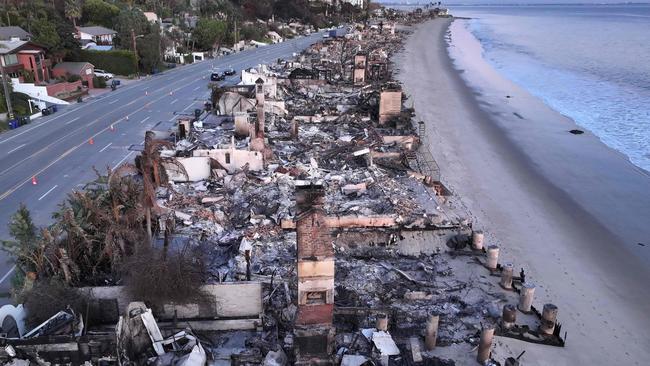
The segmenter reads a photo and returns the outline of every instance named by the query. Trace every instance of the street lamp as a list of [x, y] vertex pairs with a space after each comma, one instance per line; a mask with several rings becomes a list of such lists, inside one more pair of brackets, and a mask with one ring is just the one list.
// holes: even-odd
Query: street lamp
[[133, 28], [131, 30], [131, 34], [134, 52], [135, 59], [135, 63], [136, 75], [139, 79], [139, 69], [137, 48], [136, 39], [144, 37], [144, 35], [137, 35], [136, 37], [135, 32]]

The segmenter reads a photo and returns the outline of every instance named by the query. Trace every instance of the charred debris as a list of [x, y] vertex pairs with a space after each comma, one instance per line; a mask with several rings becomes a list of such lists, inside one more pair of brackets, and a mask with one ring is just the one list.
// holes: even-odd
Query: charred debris
[[499, 262], [499, 247], [485, 244], [484, 232], [475, 229], [449, 190], [441, 182], [440, 172], [426, 145], [426, 129], [435, 127], [435, 121], [419, 122], [412, 108], [405, 107], [405, 93], [393, 78], [392, 55], [399, 50], [406, 28], [393, 21], [371, 26], [355, 25], [345, 36], [324, 40], [291, 59], [242, 71], [241, 85], [214, 86], [211, 102], [194, 116], [181, 116], [174, 131], [148, 131], [136, 166], [142, 181], [147, 239], [160, 248], [192, 247], [202, 258], [206, 272], [201, 298], [150, 304], [119, 286], [85, 287], [78, 290], [90, 299], [83, 315], [66, 308], [28, 333], [20, 319], [20, 309], [15, 309], [16, 332], [1, 339], [0, 357], [9, 363], [199, 365], [211, 364], [254, 365], [411, 365], [450, 365], [467, 363], [519, 365], [521, 355], [494, 354], [494, 336], [564, 347], [555, 305], [544, 304], [541, 314], [533, 305], [535, 285], [511, 264]]

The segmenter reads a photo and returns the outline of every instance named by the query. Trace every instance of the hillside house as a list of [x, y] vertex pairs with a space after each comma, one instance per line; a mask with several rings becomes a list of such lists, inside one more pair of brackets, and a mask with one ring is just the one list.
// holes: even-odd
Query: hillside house
[[0, 27], [0, 41], [8, 41], [15, 40], [30, 41], [32, 36], [31, 34], [24, 30], [20, 27], [14, 26], [7, 26], [5, 27]]
[[77, 32], [76, 37], [79, 39], [82, 46], [88, 43], [92, 42], [98, 45], [113, 45], [113, 38], [117, 32], [111, 29], [100, 26], [90, 26], [88, 27], [77, 27]]
[[0, 54], [2, 63], [8, 76], [12, 78], [24, 79], [24, 72], [31, 74], [36, 84], [48, 82], [51, 76], [51, 61], [45, 57], [45, 49], [29, 41], [15, 40], [7, 41], [0, 41]]

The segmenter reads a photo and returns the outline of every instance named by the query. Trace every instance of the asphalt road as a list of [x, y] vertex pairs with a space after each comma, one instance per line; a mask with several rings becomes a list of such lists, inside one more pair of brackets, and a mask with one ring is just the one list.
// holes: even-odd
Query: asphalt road
[[[209, 99], [209, 76], [212, 69], [222, 70], [231, 67], [237, 71], [290, 56], [322, 38], [322, 32], [310, 36], [181, 67], [135, 82], [82, 103], [66, 106], [53, 115], [40, 118], [33, 123], [0, 135], [0, 239], [10, 239], [8, 225], [11, 217], [22, 202], [28, 207], [36, 224], [42, 226], [51, 223], [51, 214], [73, 189], [81, 189], [96, 177], [93, 167], [101, 171], [132, 161], [137, 153], [128, 147], [142, 143], [145, 132], [150, 129], [165, 129], [172, 126], [180, 113], [191, 113]], [[0, 251], [0, 293], [7, 293], [14, 266], [7, 253]], [[237, 81], [240, 73], [226, 80]], [[37, 179], [37, 184], [33, 184], [32, 177]]]

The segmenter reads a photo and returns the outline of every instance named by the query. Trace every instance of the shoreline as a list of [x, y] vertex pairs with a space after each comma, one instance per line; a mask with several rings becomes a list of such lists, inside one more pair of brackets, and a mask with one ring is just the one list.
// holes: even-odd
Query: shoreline
[[[570, 364], [608, 361], [629, 364], [650, 359], [647, 348], [650, 337], [644, 306], [650, 295], [643, 282], [650, 278], [642, 260], [620, 249], [620, 239], [548, 176], [548, 168], [520, 148], [540, 136], [525, 136], [530, 130], [525, 126], [515, 133], [498, 120], [514, 117], [509, 110], [495, 108], [496, 102], [485, 97], [489, 90], [476, 90], [467, 85], [463, 76], [469, 76], [469, 70], [458, 70], [447, 51], [446, 37], [451, 20], [435, 20], [416, 27], [397, 63], [402, 66], [399, 76], [418, 112], [418, 117], [428, 124], [426, 139], [441, 169], [443, 182], [454, 191], [456, 200], [470, 212], [474, 221], [485, 229], [487, 241], [500, 245], [506, 259], [514, 260], [516, 268], [524, 267], [538, 285], [535, 303], [553, 302], [560, 307], [560, 320], [569, 334], [568, 347], [557, 352], [553, 349], [499, 339], [510, 354], [526, 349], [525, 361], [535, 364]], [[543, 130], [540, 137], [552, 142], [553, 134]], [[520, 89], [513, 99], [525, 99]], [[566, 137], [584, 137], [571, 135], [566, 131]], [[428, 70], [443, 70], [439, 74]]]
[[[491, 123], [506, 140], [525, 160], [525, 166], [532, 168], [539, 178], [552, 187], [557, 199], [573, 203], [577, 208], [574, 212], [589, 216], [615, 237], [618, 242], [632, 255], [642, 257], [644, 267], [650, 266], [650, 251], [641, 249], [649, 244], [650, 228], [646, 223], [650, 215], [650, 172], [633, 164], [625, 154], [605, 144], [600, 138], [586, 128], [579, 125], [571, 118], [555, 110], [543, 101], [501, 75], [490, 65], [481, 58], [481, 44], [468, 32], [460, 32], [457, 28], [455, 34], [468, 35], [472, 38], [460, 42], [469, 51], [453, 56], [453, 47], [447, 47], [448, 70], [464, 74], [458, 76], [483, 112], [488, 113]], [[473, 61], [466, 65], [458, 65], [459, 61], [472, 56], [480, 61]], [[573, 129], [581, 129], [583, 134], [575, 135], [568, 133]], [[462, 28], [464, 24], [453, 22], [450, 27]], [[463, 67], [468, 67], [472, 72], [470, 76]]]

